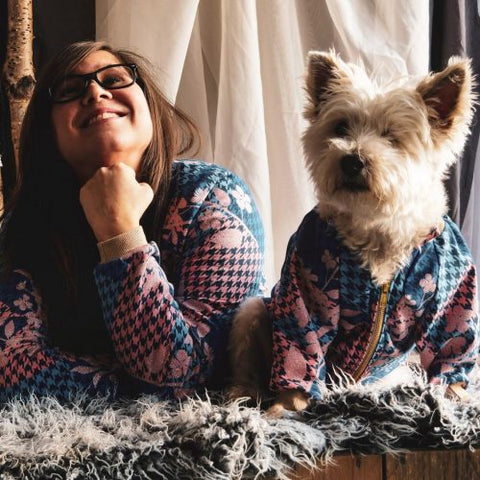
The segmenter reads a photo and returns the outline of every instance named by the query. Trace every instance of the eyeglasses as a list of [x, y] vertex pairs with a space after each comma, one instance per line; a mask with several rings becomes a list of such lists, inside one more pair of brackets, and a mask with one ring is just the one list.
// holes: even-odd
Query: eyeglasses
[[113, 64], [101, 68], [93, 72], [86, 74], [73, 74], [65, 76], [49, 88], [49, 95], [54, 103], [64, 103], [82, 97], [85, 93], [92, 79], [103, 88], [108, 90], [121, 89], [133, 85], [138, 78], [137, 67], [135, 64]]

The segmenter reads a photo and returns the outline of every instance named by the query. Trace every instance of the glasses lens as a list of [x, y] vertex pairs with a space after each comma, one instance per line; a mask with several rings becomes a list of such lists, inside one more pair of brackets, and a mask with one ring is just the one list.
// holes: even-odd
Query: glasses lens
[[81, 97], [84, 93], [90, 81], [95, 80], [102, 88], [110, 90], [124, 88], [133, 84], [136, 79], [135, 65], [112, 65], [91, 73], [83, 75], [71, 75], [65, 77], [50, 89], [50, 93], [54, 102], [66, 102]]
[[64, 78], [52, 88], [52, 96], [54, 101], [59, 102], [67, 101], [78, 97], [82, 94], [84, 87], [84, 79], [81, 77], [75, 77], [66, 77]]
[[103, 88], [110, 89], [114, 89], [123, 88], [129, 86], [134, 83], [135, 79], [134, 73], [131, 67], [123, 65], [121, 66], [113, 66], [105, 69], [97, 73], [97, 77], [100, 84]]

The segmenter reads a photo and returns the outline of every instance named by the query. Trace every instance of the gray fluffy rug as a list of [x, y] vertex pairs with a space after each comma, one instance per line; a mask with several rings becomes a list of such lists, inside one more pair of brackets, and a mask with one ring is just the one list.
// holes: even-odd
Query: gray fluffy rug
[[445, 399], [439, 389], [425, 384], [425, 380], [418, 373], [405, 383], [391, 387], [338, 386], [325, 393], [323, 400], [313, 405], [302, 415], [275, 420], [266, 418], [260, 408], [249, 408], [240, 402], [226, 403], [219, 397], [203, 396], [180, 403], [168, 402], [149, 396], [109, 403], [104, 399], [77, 398], [71, 405], [62, 405], [52, 398], [17, 400], [0, 407], [0, 480], [35, 479], [190, 479], [222, 480], [271, 476], [285, 480], [293, 468], [300, 463], [313, 466], [318, 457], [327, 460], [338, 451], [349, 450], [358, 453], [380, 453], [405, 450], [411, 447], [473, 447], [480, 444], [480, 374], [476, 371], [470, 388], [471, 401], [463, 403]]

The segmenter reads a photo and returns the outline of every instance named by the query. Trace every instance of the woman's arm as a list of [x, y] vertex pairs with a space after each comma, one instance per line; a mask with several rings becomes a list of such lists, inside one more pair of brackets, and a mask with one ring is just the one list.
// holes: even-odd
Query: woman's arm
[[41, 299], [30, 277], [22, 271], [15, 270], [8, 279], [0, 285], [0, 401], [4, 401], [16, 395], [53, 395], [60, 399], [67, 399], [77, 391], [106, 394], [114, 394], [117, 387], [117, 379], [111, 365], [112, 359], [105, 359], [89, 357], [76, 357], [50, 346], [46, 338], [45, 314], [42, 310]]
[[263, 279], [263, 234], [258, 214], [245, 186], [232, 175], [218, 185], [199, 186], [190, 197], [178, 196], [173, 199], [164, 227], [163, 244], [169, 252], [175, 266], [169, 274], [173, 278], [168, 278], [162, 266], [163, 262], [156, 243], [137, 247], [121, 258], [105, 262], [96, 267], [95, 275], [107, 325], [110, 331], [117, 357], [130, 375], [158, 386], [169, 387], [178, 392], [187, 392], [209, 380], [215, 356], [226, 344], [231, 317], [234, 309], [247, 296], [258, 295]]

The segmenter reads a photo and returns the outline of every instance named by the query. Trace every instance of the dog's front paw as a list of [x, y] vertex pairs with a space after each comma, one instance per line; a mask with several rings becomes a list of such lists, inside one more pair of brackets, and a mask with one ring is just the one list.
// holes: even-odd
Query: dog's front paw
[[304, 410], [308, 406], [309, 400], [309, 396], [304, 392], [296, 390], [289, 390], [285, 391], [282, 391], [278, 396], [274, 404], [266, 412], [267, 416], [274, 418], [280, 418], [285, 415], [286, 411], [292, 411], [296, 412]]
[[445, 393], [446, 397], [452, 400], [463, 402], [467, 402], [471, 400], [469, 393], [465, 390], [465, 386], [462, 382], [458, 383], [452, 384], [447, 387]]
[[226, 394], [228, 400], [235, 400], [241, 398], [248, 398], [249, 402], [254, 402], [258, 403], [260, 399], [260, 395], [257, 389], [250, 385], [233, 385], [227, 389]]

